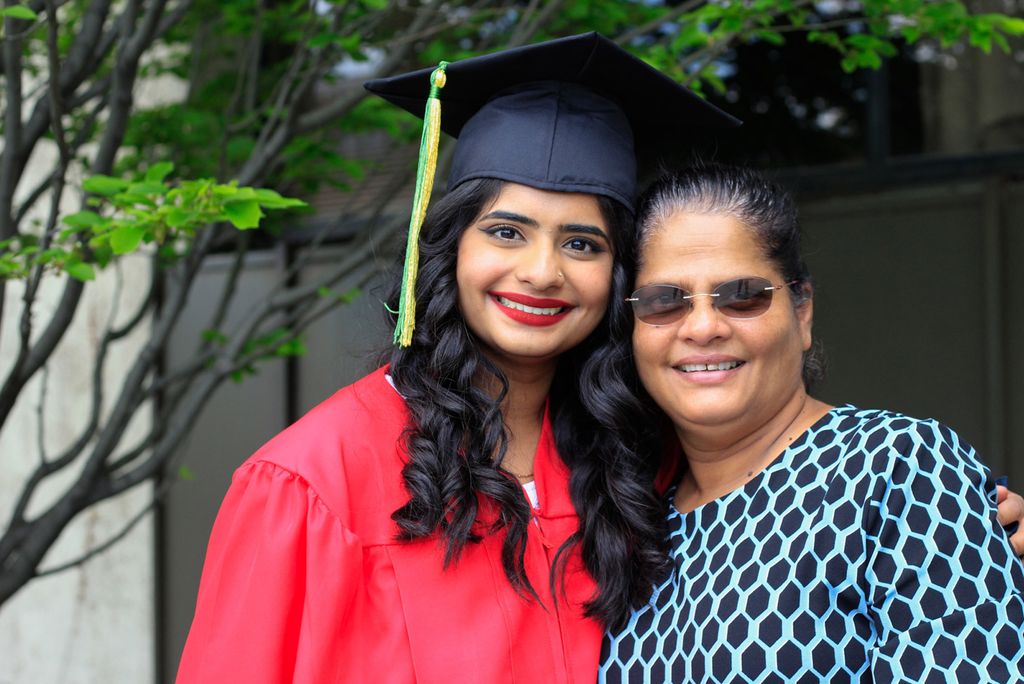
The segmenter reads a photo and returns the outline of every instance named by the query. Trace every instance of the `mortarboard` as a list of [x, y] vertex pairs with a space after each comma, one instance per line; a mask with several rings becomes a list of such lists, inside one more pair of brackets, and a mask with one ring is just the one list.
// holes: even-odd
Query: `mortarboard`
[[612, 198], [632, 211], [636, 193], [638, 158], [646, 164], [655, 163], [662, 152], [676, 151], [699, 130], [737, 126], [740, 122], [597, 33], [588, 33], [448, 63], [366, 83], [366, 89], [425, 120], [417, 188], [411, 225], [396, 341], [405, 347], [411, 340], [414, 305], [411, 294], [416, 270], [418, 231], [432, 187], [438, 129], [458, 138], [451, 164], [448, 186], [450, 190], [466, 180], [487, 177], [520, 183], [540, 189], [595, 194]]

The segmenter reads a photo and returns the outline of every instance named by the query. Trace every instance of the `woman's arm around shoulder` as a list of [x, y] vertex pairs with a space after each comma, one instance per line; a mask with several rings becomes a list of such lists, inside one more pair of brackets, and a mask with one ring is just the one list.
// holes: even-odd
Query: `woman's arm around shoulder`
[[875, 482], [866, 522], [867, 541], [871, 550], [866, 572], [868, 612], [875, 622], [878, 638], [871, 663], [876, 681], [1024, 681], [1024, 570], [997, 519], [994, 482], [987, 468], [978, 461], [973, 449], [942, 424], [897, 417], [887, 438], [875, 441]]
[[324, 682], [338, 679], [337, 647], [362, 575], [360, 541], [347, 530], [304, 479], [273, 462], [254, 460], [243, 465], [235, 474], [212, 531], [198, 596], [196, 611], [177, 675], [178, 684], [237, 681], [253, 684], [264, 682]]

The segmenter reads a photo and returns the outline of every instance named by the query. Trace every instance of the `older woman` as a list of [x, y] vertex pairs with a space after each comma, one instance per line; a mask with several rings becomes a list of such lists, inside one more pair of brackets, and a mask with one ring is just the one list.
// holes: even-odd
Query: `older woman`
[[800, 254], [795, 206], [780, 189], [747, 170], [713, 166], [668, 176], [647, 192], [639, 209], [640, 258], [635, 293], [630, 298], [637, 321], [632, 341], [639, 375], [650, 395], [672, 422], [686, 465], [671, 495], [669, 522], [674, 568], [646, 606], [634, 612], [625, 630], [608, 636], [603, 650], [602, 681], [1021, 681], [1024, 677], [1024, 572], [996, 518], [994, 483], [970, 446], [945, 426], [889, 411], [827, 406], [806, 391], [813, 309], [811, 280]]

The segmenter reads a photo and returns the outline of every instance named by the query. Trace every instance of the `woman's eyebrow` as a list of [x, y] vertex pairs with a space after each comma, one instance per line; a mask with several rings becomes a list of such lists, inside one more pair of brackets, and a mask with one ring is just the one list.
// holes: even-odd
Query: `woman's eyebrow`
[[560, 231], [564, 233], [582, 233], [592, 235], [603, 238], [605, 241], [609, 240], [608, 236], [604, 230], [597, 226], [586, 224], [565, 224], [560, 227]]
[[526, 225], [535, 227], [539, 225], [537, 221], [524, 215], [502, 210], [495, 210], [481, 217], [482, 220], [491, 219], [496, 219], [512, 221]]

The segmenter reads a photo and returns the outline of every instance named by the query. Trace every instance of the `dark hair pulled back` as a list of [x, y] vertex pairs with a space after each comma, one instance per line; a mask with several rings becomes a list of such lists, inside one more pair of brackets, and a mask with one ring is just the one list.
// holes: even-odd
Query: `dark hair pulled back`
[[[409, 460], [402, 473], [410, 501], [393, 513], [403, 539], [413, 540], [438, 534], [443, 542], [445, 567], [456, 561], [467, 544], [476, 542], [485, 534], [504, 532], [502, 562], [505, 575], [516, 590], [540, 600], [525, 571], [524, 559], [531, 512], [520, 484], [496, 466], [506, 454], [507, 438], [501, 408], [509, 383], [499, 368], [487, 358], [459, 311], [456, 263], [459, 239], [466, 229], [499, 194], [503, 182], [491, 179], [466, 181], [430, 207], [421, 234], [416, 323], [412, 346], [392, 350], [390, 373], [412, 416], [405, 442]], [[657, 464], [632, 435], [644, 408], [636, 396], [632, 360], [617, 340], [628, 339], [632, 323], [629, 312], [613, 305], [595, 331], [580, 345], [560, 358], [549, 397], [549, 414], [558, 452], [570, 471], [570, 495], [579, 517], [579, 528], [555, 554], [552, 590], [557, 590], [571, 548], [578, 544], [584, 565], [597, 582], [597, 592], [585, 612], [611, 626], [621, 625], [631, 609], [645, 601], [666, 564], [663, 509], [652, 488]], [[614, 257], [610, 298], [623, 299], [632, 283], [632, 218], [626, 209], [614, 201], [598, 198], [610, 228]], [[494, 503], [498, 513], [494, 520], [480, 518], [480, 496]], [[397, 302], [397, 287], [389, 302], [393, 311]], [[486, 388], [499, 386], [497, 396]]]
[[[644, 247], [653, 235], [659, 231], [673, 215], [683, 212], [731, 216], [747, 226], [757, 241], [764, 255], [780, 272], [787, 283], [791, 283], [789, 293], [795, 305], [799, 305], [813, 297], [813, 280], [802, 255], [800, 226], [797, 207], [791, 195], [780, 185], [769, 180], [756, 170], [714, 163], [698, 163], [688, 168], [664, 174], [644, 192], [639, 201], [637, 220], [638, 254], [641, 261]], [[824, 371], [823, 355], [817, 342], [804, 354], [803, 377], [805, 385], [809, 387], [822, 378]]]

